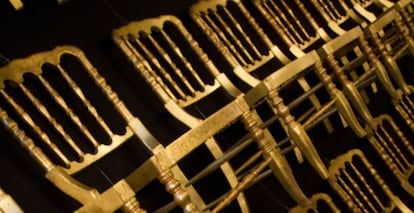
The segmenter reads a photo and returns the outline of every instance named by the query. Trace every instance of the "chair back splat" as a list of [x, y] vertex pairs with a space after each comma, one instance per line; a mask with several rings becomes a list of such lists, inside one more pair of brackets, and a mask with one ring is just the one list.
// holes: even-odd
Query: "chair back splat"
[[[239, 78], [251, 87], [258, 85], [261, 79], [267, 76], [261, 68], [276, 61], [286, 64], [290, 62], [286, 55], [281, 51], [277, 45], [273, 44], [271, 40], [259, 25], [252, 15], [242, 2], [237, 0], [210, 0], [206, 1], [200, 1], [190, 7], [190, 15], [199, 28], [205, 33], [211, 43], [232, 68], [232, 72]], [[309, 84], [303, 78], [298, 79], [302, 88], [306, 91], [310, 89]], [[317, 110], [321, 107], [319, 101], [316, 97], [311, 96], [312, 103]], [[333, 132], [332, 124], [326, 119], [324, 123], [328, 132]], [[273, 72], [280, 68], [274, 66], [270, 68]], [[256, 76], [264, 76], [260, 78]]]
[[[185, 108], [193, 105], [210, 95], [219, 88], [223, 88], [228, 95], [235, 99], [241, 93], [228, 79], [224, 74], [219, 71], [202, 50], [185, 27], [177, 17], [168, 15], [133, 22], [113, 31], [113, 39], [128, 59], [132, 62], [136, 70], [151, 87], [164, 104], [165, 108], [177, 119], [191, 128], [198, 126], [203, 120], [189, 113]], [[232, 187], [236, 186], [238, 182], [237, 178], [228, 162], [224, 162], [221, 167], [229, 183]], [[219, 158], [223, 156], [223, 151], [214, 138], [209, 138], [206, 143], [207, 146], [214, 158]], [[244, 195], [240, 194], [238, 200], [243, 212], [248, 211]]]
[[[258, 9], [260, 13], [271, 26], [273, 31], [277, 33], [283, 41], [289, 48], [293, 55], [297, 57], [303, 56], [305, 52], [310, 51], [315, 43], [321, 40], [325, 42], [331, 39], [324, 29], [320, 27], [316, 20], [312, 16], [303, 3], [299, 0], [295, 0], [293, 4], [286, 1], [262, 0], [257, 0], [253, 2]], [[298, 18], [303, 17], [305, 18]]]
[[332, 160], [329, 168], [330, 174], [329, 183], [335, 190], [347, 205], [352, 212], [393, 212], [393, 210], [397, 209], [402, 212], [411, 212], [411, 210], [393, 193], [385, 182], [365, 156], [360, 150], [354, 149]]
[[[72, 46], [60, 46], [51, 51], [34, 54], [28, 58], [15, 60], [6, 66], [0, 69], [1, 77], [1, 94], [5, 104], [3, 108], [8, 110], [8, 113], [2, 112], [3, 126], [10, 131], [26, 150], [44, 170], [48, 179], [66, 194], [83, 204], [93, 202], [100, 194], [94, 189], [83, 185], [70, 176], [90, 165], [118, 147], [135, 135], [152, 153], [161, 162], [170, 161], [165, 155], [163, 147], [128, 109], [89, 61], [82, 51]], [[166, 190], [171, 193], [181, 207], [190, 213], [198, 210], [189, 198], [189, 195], [175, 178], [169, 167], [164, 167], [165, 164], [159, 163], [154, 165], [159, 173], [158, 177], [161, 182], [166, 185]], [[135, 192], [122, 181], [118, 185], [132, 197], [121, 204], [127, 212], [139, 207], [134, 196]], [[113, 118], [119, 117], [121, 126], [119, 131], [101, 115], [102, 106], [111, 106]], [[23, 131], [19, 130], [17, 124], [6, 115], [14, 115], [21, 126], [33, 132], [34, 136], [42, 142], [42, 148], [38, 147]], [[85, 84], [73, 77], [82, 76], [95, 84]], [[100, 106], [91, 97], [104, 97], [105, 103]], [[182, 174], [180, 170], [176, 169], [178, 175]], [[110, 190], [120, 190], [115, 187]], [[106, 143], [103, 138], [110, 141]]]

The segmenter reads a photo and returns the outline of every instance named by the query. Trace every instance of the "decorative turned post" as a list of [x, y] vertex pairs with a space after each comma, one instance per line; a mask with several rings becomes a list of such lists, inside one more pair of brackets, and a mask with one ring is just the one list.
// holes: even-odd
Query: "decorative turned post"
[[132, 197], [131, 199], [126, 202], [122, 208], [122, 210], [126, 213], [146, 213], [146, 211], [140, 208], [140, 204], [139, 203], [135, 197]]
[[267, 98], [271, 103], [272, 107], [276, 110], [277, 115], [281, 118], [288, 129], [288, 133], [291, 139], [295, 145], [299, 147], [302, 152], [310, 163], [323, 179], [327, 179], [329, 175], [327, 170], [321, 159], [312, 142], [302, 125], [298, 123], [290, 113], [289, 108], [283, 103], [283, 99], [279, 95], [278, 90], [274, 89], [268, 92]]
[[158, 178], [163, 185], [164, 183], [166, 191], [172, 195], [173, 195], [174, 200], [177, 204], [179, 206], [183, 209], [183, 212], [188, 213], [200, 213], [202, 212], [198, 209], [196, 205], [192, 203], [189, 195], [187, 191], [183, 189], [181, 183], [177, 180], [175, 179], [171, 170], [167, 169], [168, 170], [163, 171]]

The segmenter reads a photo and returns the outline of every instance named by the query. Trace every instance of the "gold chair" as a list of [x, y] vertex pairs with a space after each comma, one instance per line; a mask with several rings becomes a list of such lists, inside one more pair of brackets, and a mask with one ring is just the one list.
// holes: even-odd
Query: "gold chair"
[[[174, 176], [178, 175], [181, 182], [185, 182], [183, 173], [177, 168], [163, 167], [169, 160], [165, 155], [163, 146], [151, 135], [138, 118], [134, 117], [124, 104], [88, 60], [81, 50], [71, 46], [60, 46], [51, 51], [35, 54], [25, 59], [14, 60], [0, 70], [2, 83], [1, 96], [4, 100], [4, 107], [25, 129], [29, 129], [42, 146], [39, 146], [19, 128], [17, 123], [10, 119], [4, 110], [0, 112], [3, 127], [11, 133], [42, 168], [46, 172], [45, 177], [63, 192], [84, 205], [96, 200], [100, 195], [96, 189], [83, 185], [71, 176], [93, 163], [123, 144], [132, 137], [138, 137], [158, 161], [153, 167], [158, 173], [158, 179], [166, 186], [166, 190], [171, 193], [178, 204], [187, 212], [197, 211], [197, 207], [192, 203], [187, 192], [181, 186]], [[127, 182], [121, 181], [112, 187], [106, 195], [112, 197], [114, 203], [121, 203], [124, 211], [128, 212], [141, 211], [135, 197], [135, 193]], [[124, 121], [121, 131], [116, 131], [109, 121], [101, 117], [102, 106], [111, 106], [113, 116], [117, 116]], [[90, 99], [91, 95], [95, 97], [102, 94], [104, 102], [96, 105]], [[86, 84], [72, 78], [80, 75], [89, 80]], [[197, 195], [194, 190], [189, 193], [197, 199]], [[104, 138], [109, 139], [109, 144], [104, 144]], [[105, 211], [115, 211], [116, 209], [105, 209]], [[69, 60], [74, 63], [66, 63], [65, 60]], [[191, 186], [186, 189], [191, 191]], [[97, 93], [91, 94], [92, 90]], [[107, 207], [101, 204], [103, 208]], [[80, 72], [75, 73], [69, 71]]]
[[14, 199], [1, 188], [0, 189], [0, 212], [5, 212], [5, 213], [9, 212], [18, 213], [23, 213], [22, 209], [19, 206]]
[[[275, 31], [290, 48], [290, 50], [296, 57], [300, 57], [306, 52], [308, 52], [314, 49], [318, 49], [325, 43], [333, 39], [328, 35], [326, 27], [318, 23], [307, 8], [310, 5], [305, 5], [303, 1], [297, 0], [288, 5], [287, 1], [263, 0], [255, 0], [254, 3], [267, 22], [272, 26], [273, 31]], [[322, 1], [320, 2], [327, 10], [331, 10], [332, 15], [337, 15], [337, 22], [331, 22], [328, 25], [332, 27], [333, 29], [338, 28], [342, 21], [345, 22], [349, 17], [346, 13], [341, 16], [341, 4], [335, 4], [335, 2], [326, 2]], [[364, 97], [367, 101], [369, 100], [365, 92], [363, 92]], [[297, 19], [297, 17], [303, 16], [307, 19]], [[335, 37], [345, 32], [343, 29], [340, 34], [339, 32]], [[343, 3], [344, 9], [347, 9], [345, 3]], [[346, 64], [347, 63], [346, 58], [342, 58]], [[305, 27], [306, 26], [311, 26], [311, 30]], [[322, 9], [322, 16], [324, 11]]]
[[[390, 81], [389, 77], [384, 67], [381, 63], [375, 56], [363, 36], [362, 30], [358, 27], [324, 45], [321, 50], [322, 57], [327, 64], [333, 76], [341, 85], [343, 91], [361, 118], [367, 132], [367, 139], [384, 161], [388, 169], [390, 169], [406, 191], [414, 196], [414, 187], [407, 181], [412, 173], [412, 161], [414, 154], [414, 148], [394, 121], [389, 115], [384, 114], [374, 118], [368, 107], [365, 103], [359, 91], [366, 85], [370, 78], [376, 78], [383, 86], [387, 92], [391, 91], [391, 98], [394, 98], [393, 94], [400, 95], [396, 97], [401, 98], [401, 92], [397, 93]], [[357, 70], [367, 61], [370, 66], [369, 72], [360, 73], [359, 78], [355, 81], [350, 80], [349, 76], [349, 72]], [[356, 56], [349, 59], [349, 63], [345, 64], [340, 64], [338, 59], [346, 55], [350, 56], [353, 52]], [[400, 107], [395, 99], [393, 99], [393, 103], [396, 108]], [[357, 51], [364, 54], [355, 54], [355, 48], [361, 48]]]
[[360, 150], [354, 149], [332, 160], [329, 167], [330, 175], [329, 182], [331, 186], [338, 194], [352, 212], [392, 212], [397, 209], [402, 212], [412, 212], [392, 191], [365, 156]]
[[[271, 40], [265, 33], [240, 0], [209, 0], [207, 1], [200, 1], [190, 7], [190, 15], [195, 22], [221, 55], [228, 63], [231, 67], [233, 73], [244, 82], [251, 87], [256, 87], [260, 82], [264, 78], [269, 74], [260, 69], [263, 65], [275, 62], [286, 64], [291, 60], [281, 51], [277, 45], [273, 44]], [[303, 79], [299, 79], [300, 85], [305, 91], [310, 89], [309, 84]], [[311, 100], [316, 110], [321, 107], [319, 101], [316, 97], [311, 96]], [[323, 121], [329, 133], [333, 131], [332, 126], [328, 119]], [[272, 66], [270, 70], [277, 70], [281, 66]]]
[[[412, 95], [414, 87], [406, 82], [402, 73], [402, 71], [397, 63], [398, 59], [407, 54], [414, 56], [414, 39], [409, 35], [409, 30], [402, 22], [401, 16], [394, 10], [390, 10], [368, 26], [366, 30], [367, 39], [373, 42], [373, 51], [380, 57], [378, 57], [384, 65], [398, 87], [398, 88], [403, 94], [399, 104], [396, 104], [396, 109], [413, 131], [414, 129], [414, 105], [412, 101]], [[382, 30], [386, 28], [386, 31]]]
[[327, 211], [325, 210], [321, 210], [320, 208], [321, 203], [326, 204], [324, 205], [328, 206], [330, 211], [335, 213], [339, 213], [341, 212], [332, 200], [332, 198], [328, 195], [324, 193], [316, 193], [318, 194], [314, 194], [311, 198], [310, 197], [312, 204], [306, 207], [297, 206], [289, 210], [289, 213], [301, 213], [316, 212]]
[[[205, 121], [188, 114], [184, 108], [195, 103], [220, 87], [236, 98], [243, 94], [233, 86], [224, 74], [220, 72], [208, 58], [178, 19], [172, 16], [161, 16], [161, 17], [134, 22], [114, 31], [114, 39], [123, 52], [133, 63], [136, 69], [150, 85], [163, 102], [169, 112], [188, 126], [194, 128]], [[208, 138], [206, 143], [210, 151], [217, 160], [208, 166], [197, 175], [190, 179], [188, 184], [192, 184], [205, 176], [220, 165], [231, 187], [239, 187], [235, 172], [231, 168], [227, 161], [230, 157], [235, 155], [246, 147], [248, 142], [239, 147], [237, 142], [230, 150], [239, 150], [223, 153], [214, 138]], [[267, 158], [271, 158], [271, 167], [279, 180], [283, 182], [286, 190], [301, 204], [308, 201], [296, 184], [290, 171], [286, 169], [286, 174], [281, 174], [279, 165], [274, 164], [280, 160], [272, 159], [275, 154], [268, 153], [279, 152], [271, 147], [270, 151], [260, 145], [261, 150]], [[322, 177], [326, 178], [326, 169], [313, 149], [311, 153], [306, 150], [306, 158], [318, 165], [317, 169]], [[212, 85], [204, 82], [199, 76], [203, 72], [202, 66], [207, 67], [206, 71], [214, 76], [214, 80]], [[243, 211], [247, 211], [246, 202], [241, 193], [237, 191], [238, 201]], [[276, 145], [269, 131], [264, 127], [264, 132], [267, 143]], [[262, 122], [254, 110], [253, 110], [249, 119], [258, 122], [260, 126]], [[192, 50], [192, 54], [202, 63], [197, 65], [196, 60], [188, 60], [192, 55], [185, 52], [186, 48]], [[300, 140], [297, 147], [312, 146], [307, 141], [302, 144]], [[250, 121], [245, 118], [241, 120], [250, 130]], [[234, 198], [230, 197], [225, 203], [229, 202]], [[151, 46], [156, 48], [149, 52]], [[200, 79], [195, 82], [189, 79]], [[256, 159], [262, 155], [258, 153]], [[250, 143], [255, 140], [249, 139]], [[283, 158], [282, 155], [276, 158]]]
[[[241, 94], [241, 93], [227, 78], [224, 74], [220, 73], [191, 36], [179, 19], [173, 16], [164, 15], [158, 18], [147, 19], [131, 23], [113, 31], [113, 39], [123, 52], [133, 64], [138, 72], [143, 77], [163, 103], [165, 108], [177, 119], [189, 127], [192, 128], [200, 124], [203, 120], [185, 110], [186, 108], [193, 105], [214, 92], [222, 88], [234, 98]], [[231, 166], [227, 163], [223, 163], [221, 167], [231, 187], [235, 187], [238, 182], [237, 178]], [[215, 158], [221, 157], [223, 152], [217, 143], [214, 138], [209, 138], [206, 142], [207, 147]], [[203, 78], [200, 74], [201, 69], [213, 77], [213, 81]], [[238, 200], [241, 206], [246, 204], [244, 195], [240, 194]], [[248, 206], [242, 206], [243, 212], [247, 212]]]

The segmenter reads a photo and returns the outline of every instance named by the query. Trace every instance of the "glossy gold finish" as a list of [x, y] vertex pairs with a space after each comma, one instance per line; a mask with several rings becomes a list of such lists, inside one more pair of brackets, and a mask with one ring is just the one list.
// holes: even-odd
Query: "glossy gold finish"
[[[210, 41], [232, 68], [233, 73], [253, 88], [259, 84], [261, 79], [255, 77], [261, 66], [272, 60], [277, 60], [285, 65], [291, 61], [279, 48], [277, 44], [273, 44], [269, 37], [265, 33], [241, 1], [235, 0], [210, 0], [206, 1], [200, 1], [190, 7], [190, 15], [199, 27], [206, 35]], [[302, 88], [306, 91], [310, 89], [309, 84], [303, 78], [298, 79]], [[311, 96], [312, 103], [317, 110], [321, 107], [319, 101], [315, 96]], [[332, 124], [327, 120], [323, 120], [328, 132], [333, 132]], [[284, 25], [293, 27], [287, 20]], [[286, 35], [285, 40], [293, 39]], [[303, 55], [298, 49], [298, 55]], [[293, 14], [289, 9], [287, 13]], [[275, 71], [281, 67], [275, 67]], [[278, 7], [280, 11], [284, 10]], [[247, 32], [256, 32], [254, 34]], [[231, 7], [236, 10], [230, 9]]]
[[[162, 17], [135, 22], [114, 31], [114, 39], [123, 52], [134, 64], [137, 70], [151, 86], [156, 93], [164, 102], [166, 107], [173, 115], [193, 129], [199, 125], [205, 122], [186, 113], [183, 108], [197, 101], [191, 101], [191, 93], [200, 94], [200, 99], [212, 92], [205, 87], [206, 83], [202, 82], [201, 78], [197, 77], [201, 68], [194, 69], [196, 66], [195, 62], [188, 60], [184, 52], [184, 47], [177, 44], [167, 30], [165, 26], [174, 26], [179, 34], [188, 42], [189, 46], [207, 69], [216, 79], [215, 83], [225, 89], [237, 99], [234, 101], [242, 105], [243, 112], [238, 119], [245, 125], [245, 129], [250, 133], [252, 140], [257, 142], [265, 160], [255, 170], [250, 172], [239, 181], [229, 166], [226, 159], [219, 163], [233, 189], [223, 200], [218, 200], [219, 204], [214, 207], [212, 211], [218, 211], [228, 205], [237, 198], [243, 212], [247, 212], [248, 208], [243, 196], [244, 189], [250, 185], [260, 173], [269, 164], [277, 178], [282, 182], [284, 187], [298, 203], [305, 205], [308, 201], [297, 184], [286, 160], [277, 148], [273, 139], [269, 140], [270, 134], [267, 130], [260, 127], [261, 121], [254, 111], [250, 111], [250, 107], [245, 104], [239, 91], [233, 86], [223, 73], [220, 73], [177, 18], [170, 16], [160, 16]], [[222, 159], [226, 158], [216, 144], [213, 138], [206, 137], [210, 150], [217, 159]], [[184, 80], [184, 75], [176, 73], [191, 73], [194, 79], [200, 79], [198, 86], [206, 89], [197, 90]], [[190, 185], [214, 169], [208, 169], [202, 175], [198, 175], [196, 179], [191, 179]], [[319, 166], [322, 177], [326, 178], [326, 168]], [[162, 42], [158, 40], [157, 34], [163, 38], [167, 45], [162, 46]], [[148, 51], [150, 44], [155, 48], [156, 53]], [[309, 155], [308, 159], [318, 159], [320, 158]], [[176, 82], [180, 82], [185, 86], [180, 88]], [[185, 69], [177, 65], [181, 63], [185, 65]], [[181, 91], [189, 91], [190, 94], [186, 95]], [[175, 79], [168, 77], [174, 75], [179, 77]], [[210, 204], [206, 208], [212, 208], [215, 204]], [[184, 95], [174, 96], [170, 95], [180, 93]], [[162, 61], [168, 62], [163, 66]], [[171, 153], [172, 157], [178, 153]], [[166, 81], [171, 83], [162, 83]], [[224, 118], [221, 122], [225, 122]]]
[[0, 188], [0, 212], [9, 213], [7, 212], [14, 213], [23, 213], [22, 209], [19, 206], [12, 197]]
[[297, 206], [289, 210], [289, 213], [307, 213], [311, 211], [312, 212], [320, 212], [320, 210], [318, 210], [318, 204], [320, 204], [322, 202], [326, 204], [330, 208], [331, 212], [338, 213], [342, 212], [340, 210], [333, 201], [331, 197], [328, 195], [324, 193], [316, 193], [318, 194], [314, 194], [311, 198], [310, 197], [311, 203], [310, 205], [305, 207], [299, 206]]
[[[191, 128], [193, 128], [201, 123], [201, 119], [185, 111], [185, 107], [192, 105], [202, 99], [211, 94], [219, 88], [224, 88], [231, 96], [236, 97], [242, 93], [228, 80], [224, 74], [219, 71], [202, 50], [178, 18], [166, 15], [161, 17], [134, 22], [113, 31], [113, 39], [122, 51], [134, 65], [138, 73], [143, 77], [163, 103], [166, 109], [176, 118]], [[237, 178], [228, 162], [224, 162], [221, 167], [231, 187], [235, 187], [238, 182]], [[208, 138], [206, 142], [207, 147], [215, 158], [219, 158], [224, 154], [214, 138]], [[243, 212], [248, 212], [247, 203], [243, 194], [239, 194], [238, 200]], [[207, 72], [214, 78], [212, 84], [207, 82], [200, 75], [200, 71], [204, 69]], [[176, 34], [166, 29], [167, 26], [174, 28]], [[196, 60], [189, 60], [190, 56], [196, 56]], [[202, 63], [201, 66], [196, 62], [197, 58]], [[191, 48], [191, 54], [186, 48]], [[153, 51], [150, 51], [151, 47], [155, 47]]]
[[366, 30], [368, 37], [375, 46], [374, 51], [378, 54], [381, 61], [385, 66], [389, 74], [396, 83], [398, 87], [398, 91], [403, 94], [399, 97], [393, 99], [396, 109], [410, 128], [414, 131], [414, 110], [413, 95], [414, 87], [406, 82], [398, 64], [397, 65], [397, 60], [403, 56], [409, 54], [414, 57], [414, 40], [410, 35], [409, 30], [402, 22], [402, 17], [394, 10], [390, 10], [373, 23], [368, 26]]
[[[69, 176], [88, 166], [123, 143], [132, 136], [138, 137], [146, 147], [152, 151], [156, 159], [161, 157], [162, 161], [155, 162], [159, 178], [169, 189], [173, 186], [173, 190], [167, 190], [175, 197], [184, 199], [176, 199], [177, 203], [190, 212], [197, 212], [197, 209], [179, 183], [185, 182], [185, 180], [176, 181], [169, 171], [170, 167], [163, 166], [169, 159], [165, 157], [164, 149], [138, 119], [130, 112], [104, 79], [90, 63], [79, 49], [69, 46], [60, 46], [51, 51], [36, 54], [24, 59], [15, 60], [0, 70], [1, 76], [2, 95], [9, 105], [13, 109], [20, 115], [23, 125], [28, 125], [40, 139], [45, 139], [45, 143], [55, 150], [59, 150], [43, 130], [34, 120], [29, 113], [20, 106], [15, 97], [9, 94], [5, 87], [6, 80], [15, 82], [14, 88], [19, 89], [21, 93], [45, 119], [62, 137], [77, 155], [77, 161], [66, 161], [66, 168], [60, 166], [50, 160], [39, 147], [18, 128], [17, 124], [8, 117], [5, 111], [1, 112], [4, 127], [11, 132], [14, 136], [29, 153], [43, 168], [46, 173], [46, 177], [63, 192], [85, 205], [96, 200], [100, 195], [95, 189], [85, 186]], [[126, 123], [124, 135], [118, 135], [112, 132], [104, 119], [100, 117], [99, 112], [88, 99], [84, 89], [73, 80], [60, 61], [65, 56], [74, 57], [82, 66], [85, 75], [90, 77], [94, 84], [113, 105], [117, 113], [123, 118]], [[94, 139], [86, 126], [85, 118], [76, 114], [69, 106], [63, 95], [59, 93], [52, 81], [43, 77], [43, 69], [45, 64], [55, 67], [54, 71], [61, 75], [60, 83], [65, 82], [72, 93], [86, 108], [89, 115], [93, 117], [98, 125], [111, 139], [111, 144], [107, 145], [98, 143], [99, 139]], [[67, 131], [69, 127], [63, 127], [49, 110], [51, 106], [37, 97], [38, 93], [34, 93], [24, 83], [28, 80], [22, 76], [29, 72], [40, 84], [66, 115], [86, 138], [90, 139], [90, 146], [94, 148], [97, 153], [85, 153]], [[121, 184], [119, 188], [112, 189], [132, 192], [128, 198], [122, 199], [125, 211], [132, 212], [141, 211], [132, 191], [128, 184]], [[181, 170], [175, 169], [177, 175], [183, 176]], [[63, 151], [53, 153], [57, 156], [62, 155]], [[170, 166], [173, 163], [166, 163]]]
[[[329, 168], [330, 176], [329, 182], [331, 186], [338, 194], [352, 212], [391, 212], [397, 209], [402, 212], [412, 212], [390, 189], [389, 187], [365, 156], [360, 150], [354, 149], [332, 160]], [[379, 195], [380, 193], [386, 196], [380, 199]]]
[[[412, 172], [412, 162], [406, 159], [411, 159], [414, 155], [414, 148], [394, 121], [390, 116], [385, 114], [374, 118], [368, 107], [365, 103], [356, 85], [370, 76], [375, 76], [382, 84], [387, 91], [391, 91], [391, 98], [393, 93], [400, 96], [401, 92], [397, 93], [392, 84], [384, 67], [374, 55], [364, 40], [361, 29], [355, 28], [343, 36], [333, 40], [324, 46], [325, 60], [329, 66], [335, 77], [341, 83], [343, 91], [361, 118], [368, 134], [367, 139], [385, 163], [388, 169], [392, 171], [395, 176], [406, 191], [412, 195], [414, 195], [413, 187], [407, 182]], [[366, 61], [369, 62], [371, 68], [369, 72], [363, 73], [358, 80], [352, 82], [348, 76], [350, 71], [357, 69]], [[347, 64], [339, 65], [337, 58], [352, 52], [356, 48], [361, 48], [365, 55], [359, 55]]]

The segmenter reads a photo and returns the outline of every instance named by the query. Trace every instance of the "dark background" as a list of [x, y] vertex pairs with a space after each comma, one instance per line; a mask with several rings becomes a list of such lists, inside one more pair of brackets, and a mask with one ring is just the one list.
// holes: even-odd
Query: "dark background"
[[[177, 15], [194, 33], [194, 27], [187, 15], [187, 8], [196, 1], [185, 0], [177, 1], [150, 0], [146, 1], [106, 0], [70, 0], [64, 5], [59, 5], [54, 1], [24, 1], [25, 7], [22, 11], [14, 11], [7, 1], [1, 0], [0, 5], [0, 53], [5, 63], [15, 58], [21, 58], [37, 52], [51, 50], [56, 46], [65, 44], [74, 45], [83, 50], [88, 58], [104, 77], [136, 116], [148, 127], [163, 144], [168, 144], [188, 129], [166, 113], [160, 102], [141, 78], [131, 79], [128, 74], [134, 72], [132, 67], [122, 55], [111, 39], [111, 31], [131, 21], [167, 14]], [[6, 191], [11, 194], [26, 212], [69, 212], [78, 208], [79, 204], [62, 194], [42, 176], [43, 174], [30, 158], [26, 156], [4, 130], [0, 136], [0, 186]], [[95, 186], [102, 191], [124, 176], [151, 155], [138, 145], [128, 144], [118, 149], [115, 153], [99, 162], [92, 168], [76, 176], [85, 183]], [[285, 212], [295, 204], [271, 177], [245, 192], [253, 212], [266, 212], [270, 209], [274, 212]], [[329, 136], [321, 127], [311, 131], [312, 138], [318, 140], [317, 148], [324, 151], [322, 155], [326, 163], [338, 154], [355, 147], [366, 149], [367, 145], [355, 136], [347, 129], [341, 129], [339, 119], [333, 118], [337, 130]], [[317, 174], [307, 165], [298, 165], [293, 162], [292, 164], [299, 181], [308, 195], [322, 191], [330, 193], [342, 208], [344, 206], [330, 190], [326, 183], [318, 179]], [[170, 198], [163, 193], [162, 186], [154, 182], [150, 187], [137, 194], [144, 208], [152, 210], [157, 201]], [[393, 112], [389, 103], [380, 93], [373, 100], [379, 112]], [[404, 199], [413, 202], [399, 187], [392, 178], [388, 178], [387, 171], [381, 173], [394, 186], [393, 190], [398, 192]], [[378, 159], [374, 154], [371, 159], [376, 163]], [[411, 67], [408, 62], [404, 62], [407, 70]], [[228, 212], [236, 211], [235, 208], [228, 208]], [[210, 186], [210, 190], [214, 190], [218, 185]]]

